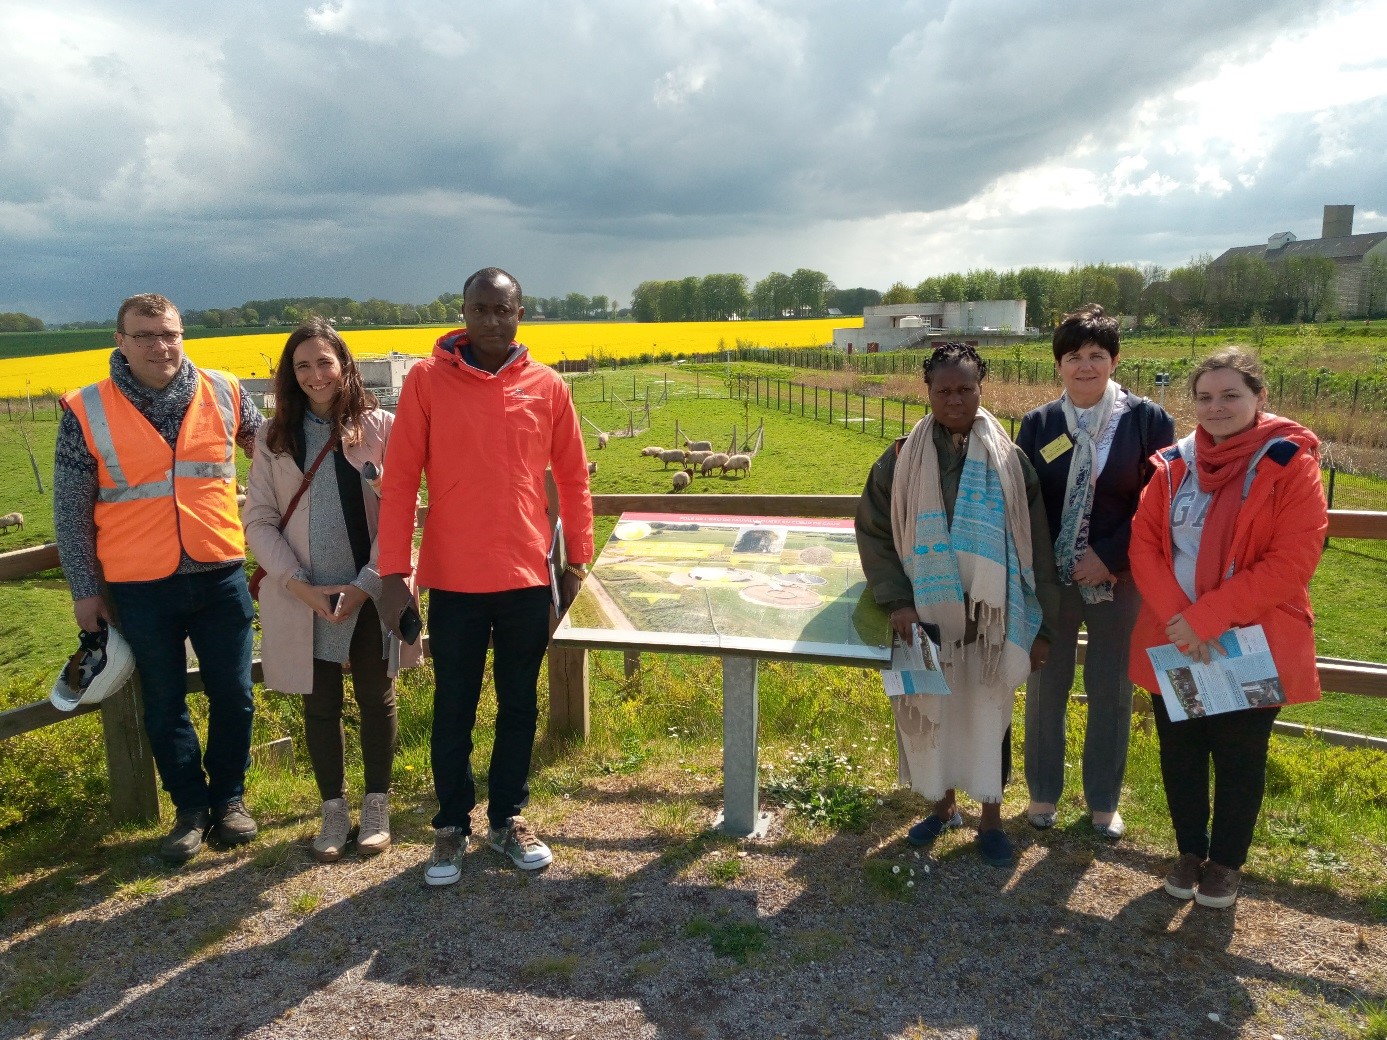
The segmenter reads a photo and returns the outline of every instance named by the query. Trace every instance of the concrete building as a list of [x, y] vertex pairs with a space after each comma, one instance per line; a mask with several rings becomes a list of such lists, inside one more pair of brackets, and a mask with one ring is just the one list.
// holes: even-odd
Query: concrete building
[[956, 339], [978, 346], [1000, 346], [1038, 336], [1037, 330], [1026, 328], [1026, 300], [1002, 300], [998, 301], [952, 301], [869, 306], [864, 309], [864, 322], [861, 328], [835, 329], [833, 343], [835, 349], [855, 352], [872, 352], [927, 347], [933, 342]]
[[[1292, 232], [1284, 231], [1271, 235], [1266, 243], [1228, 249], [1211, 263], [1211, 269], [1217, 269], [1238, 256], [1258, 257], [1271, 264], [1290, 257], [1327, 257], [1335, 263], [1336, 271], [1337, 315], [1344, 317], [1359, 317], [1367, 314], [1370, 293], [1364, 291], [1365, 266], [1376, 257], [1383, 257], [1382, 263], [1387, 263], [1387, 231], [1353, 235], [1354, 205], [1324, 205], [1321, 238], [1300, 240]], [[1379, 288], [1372, 306], [1375, 311], [1382, 311], [1384, 302]]]

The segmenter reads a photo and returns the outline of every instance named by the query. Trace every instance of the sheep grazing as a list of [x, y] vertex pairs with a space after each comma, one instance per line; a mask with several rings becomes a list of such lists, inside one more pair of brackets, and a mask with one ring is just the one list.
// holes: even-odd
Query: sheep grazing
[[711, 451], [699, 450], [701, 451], [690, 451], [686, 453], [687, 463], [699, 468], [707, 458], [713, 454]]
[[597, 444], [598, 449], [603, 449], [607, 446], [610, 434], [606, 432], [598, 433]]
[[12, 512], [0, 517], [0, 532], [7, 532], [10, 527], [17, 527], [21, 530], [24, 529], [25, 523], [23, 514], [19, 512]]
[[681, 449], [662, 450], [658, 457], [664, 465], [663, 468], [667, 468], [671, 462], [682, 464], [686, 464], [686, 452]]
[[701, 462], [701, 474], [705, 476], [709, 475], [714, 469], [719, 469], [727, 463], [729, 456], [725, 453], [711, 453]]
[[672, 492], [678, 492], [688, 487], [693, 479], [693, 469], [687, 469], [677, 472], [673, 476], [673, 483]]
[[659, 457], [666, 449], [659, 446], [647, 446], [639, 453], [643, 457]]
[[595, 462], [587, 462], [587, 470], [589, 477], [596, 475], [598, 468], [598, 464]]
[[711, 441], [691, 441], [685, 438], [685, 449], [689, 451], [711, 451], [712, 447]]
[[751, 457], [746, 454], [734, 454], [729, 457], [722, 467], [723, 476], [734, 471], [742, 471], [749, 475], [751, 468]]

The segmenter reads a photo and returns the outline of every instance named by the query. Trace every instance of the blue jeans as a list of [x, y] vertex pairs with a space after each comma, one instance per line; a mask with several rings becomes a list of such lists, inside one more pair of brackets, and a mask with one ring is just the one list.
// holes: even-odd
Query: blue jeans
[[493, 648], [493, 674], [497, 703], [496, 731], [488, 773], [488, 821], [493, 828], [502, 827], [529, 802], [528, 778], [537, 722], [537, 679], [549, 639], [550, 589], [546, 586], [489, 593], [461, 593], [430, 589], [429, 610], [430, 647], [436, 674], [431, 749], [435, 788], [440, 805], [433, 827], [459, 827], [463, 833], [471, 833], [470, 815], [477, 799], [471, 759], [476, 712], [481, 692], [489, 642]]
[[[179, 813], [219, 806], [243, 796], [251, 741], [253, 706], [251, 671], [253, 606], [242, 566], [238, 563], [213, 571], [175, 575], [151, 582], [111, 583], [108, 589], [119, 613], [121, 632], [132, 647], [142, 688], [144, 725], [162, 784]], [[197, 653], [208, 703], [207, 749], [204, 756], [187, 708], [185, 637]]]

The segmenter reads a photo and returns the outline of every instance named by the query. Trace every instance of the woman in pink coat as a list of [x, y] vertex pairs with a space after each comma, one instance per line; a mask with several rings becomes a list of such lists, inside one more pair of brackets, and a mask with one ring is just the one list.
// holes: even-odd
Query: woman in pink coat
[[312, 846], [315, 858], [327, 863], [341, 856], [351, 837], [351, 817], [346, 798], [343, 718], [343, 673], [349, 670], [359, 711], [365, 790], [356, 848], [367, 855], [382, 852], [390, 845], [388, 796], [397, 731], [394, 677], [398, 668], [419, 663], [420, 646], [400, 646], [382, 627], [374, 602], [380, 592], [376, 538], [379, 482], [392, 418], [362, 386], [359, 370], [344, 341], [327, 321], [316, 317], [299, 326], [288, 338], [275, 374], [276, 413], [258, 432], [243, 517], [249, 546], [266, 573], [259, 595], [265, 686], [304, 695], [305, 741], [323, 801], [321, 830]]

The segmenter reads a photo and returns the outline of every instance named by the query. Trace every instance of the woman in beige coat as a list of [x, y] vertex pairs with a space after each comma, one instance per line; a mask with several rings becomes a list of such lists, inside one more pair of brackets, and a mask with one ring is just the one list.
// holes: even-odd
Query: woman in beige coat
[[340, 858], [351, 837], [351, 819], [346, 797], [342, 712], [344, 671], [350, 670], [359, 711], [365, 788], [357, 846], [366, 855], [384, 851], [390, 844], [388, 791], [397, 731], [394, 679], [397, 669], [420, 663], [420, 646], [399, 646], [381, 625], [374, 601], [380, 592], [376, 538], [379, 482], [392, 418], [362, 386], [359, 370], [344, 341], [326, 320], [315, 318], [299, 326], [288, 338], [275, 374], [276, 413], [258, 432], [244, 513], [247, 542], [266, 575], [260, 587], [261, 653], [266, 687], [304, 695], [305, 735], [310, 758], [323, 801], [321, 831], [313, 843], [314, 857], [326, 863]]

